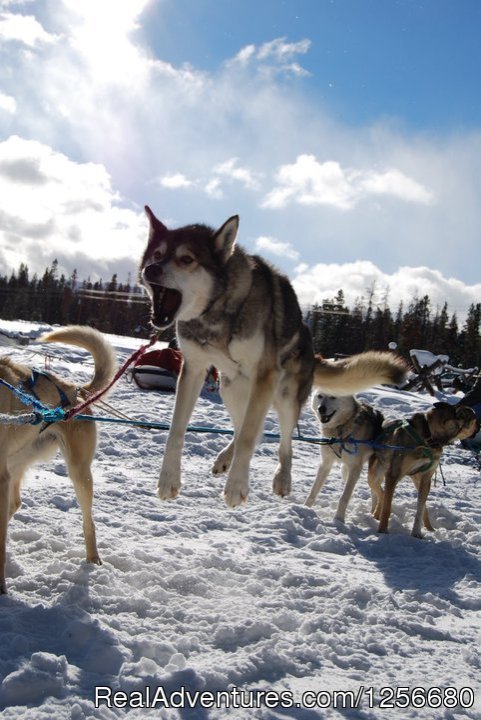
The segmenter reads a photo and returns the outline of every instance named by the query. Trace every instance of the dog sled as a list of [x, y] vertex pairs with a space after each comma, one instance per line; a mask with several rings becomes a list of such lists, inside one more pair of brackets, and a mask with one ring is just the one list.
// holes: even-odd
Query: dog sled
[[133, 367], [130, 372], [130, 377], [137, 385], [140, 389], [152, 390], [175, 391], [179, 374], [182, 366], [182, 355], [180, 351], [169, 347], [158, 350], [153, 350], [144, 354]]
[[[141, 357], [130, 371], [130, 379], [134, 381], [139, 388], [147, 390], [175, 391], [183, 360], [182, 353], [177, 348], [169, 347], [148, 352]], [[217, 392], [219, 388], [219, 374], [216, 368], [211, 367], [206, 376], [204, 388], [211, 392]]]
[[411, 362], [411, 371], [406, 384], [402, 389], [414, 391], [426, 391], [434, 397], [436, 389], [441, 392], [450, 388], [456, 391], [461, 390], [466, 391], [480, 370], [476, 367], [470, 368], [461, 368], [450, 365], [448, 356], [442, 354], [436, 355], [427, 350], [411, 349], [409, 353]]

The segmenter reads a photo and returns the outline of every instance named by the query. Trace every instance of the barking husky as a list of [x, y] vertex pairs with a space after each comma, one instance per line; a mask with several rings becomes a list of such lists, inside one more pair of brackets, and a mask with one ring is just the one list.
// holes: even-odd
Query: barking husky
[[313, 381], [333, 394], [351, 394], [378, 383], [401, 383], [405, 375], [405, 365], [389, 353], [366, 353], [337, 362], [330, 362], [314, 356], [310, 332], [303, 322], [297, 298], [288, 279], [259, 257], [248, 254], [236, 244], [239, 216], [230, 217], [217, 232], [204, 225], [192, 225], [170, 230], [146, 207], [150, 228], [148, 243], [140, 267], [141, 279], [151, 298], [152, 324], [161, 330], [176, 322], [179, 344], [184, 356], [184, 362], [178, 384], [173, 420], [166, 447], [158, 488], [159, 498], [166, 499], [175, 497], [181, 488], [181, 458], [185, 431], [208, 368], [213, 364], [221, 371], [221, 394], [232, 420], [235, 433], [234, 438], [218, 456], [213, 467], [213, 474], [229, 472], [225, 490], [225, 500], [229, 506], [235, 506], [247, 500], [250, 461], [266, 415], [271, 405], [277, 410], [281, 432], [279, 463], [274, 475], [273, 490], [280, 496], [288, 495], [291, 487], [291, 436], [303, 404], [309, 395]]
[[[35, 462], [49, 457], [59, 448], [64, 456], [83, 516], [83, 528], [88, 562], [101, 564], [96, 545], [95, 529], [92, 514], [93, 481], [90, 469], [96, 447], [96, 430], [94, 422], [77, 422], [73, 420], [46, 425], [0, 425], [0, 594], [6, 592], [5, 575], [5, 560], [8, 521], [21, 505], [20, 492], [21, 481], [26, 469]], [[73, 406], [88, 394], [100, 390], [110, 382], [116, 370], [116, 362], [112, 348], [98, 331], [88, 327], [70, 326], [55, 331], [39, 339], [44, 342], [58, 342], [78, 346], [87, 350], [93, 355], [95, 364], [94, 378], [79, 391], [75, 384], [43, 372], [33, 375], [31, 368], [15, 363], [7, 358], [0, 358], [0, 377], [14, 387], [23, 386], [29, 395], [34, 395], [44, 404], [55, 407], [61, 404], [65, 407]], [[11, 415], [22, 413], [26, 409], [8, 388], [0, 386], [0, 412]]]
[[[339, 501], [335, 518], [343, 523], [348, 504], [363, 467], [374, 452], [372, 443], [380, 434], [383, 421], [382, 413], [364, 403], [360, 403], [354, 396], [334, 397], [316, 391], [312, 399], [312, 407], [321, 424], [321, 431], [325, 438], [340, 438], [344, 444], [321, 445], [321, 461], [315, 482], [305, 504], [312, 507], [334, 463], [340, 463], [345, 484], [344, 490]], [[377, 494], [374, 494], [372, 504], [373, 513], [377, 503]]]

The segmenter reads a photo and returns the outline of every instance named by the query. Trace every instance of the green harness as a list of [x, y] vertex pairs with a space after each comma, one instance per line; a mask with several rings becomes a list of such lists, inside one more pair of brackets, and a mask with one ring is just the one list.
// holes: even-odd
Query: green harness
[[[376, 440], [376, 443], [382, 444], [385, 439], [394, 433], [397, 429], [402, 428], [410, 437], [416, 443], [412, 450], [421, 450], [424, 457], [428, 458], [428, 462], [424, 465], [416, 470], [415, 474], [428, 471], [433, 466], [436, 461], [432, 450], [411, 424], [406, 420], [398, 420], [400, 421], [395, 421], [386, 428]], [[404, 450], [401, 446], [399, 449]]]

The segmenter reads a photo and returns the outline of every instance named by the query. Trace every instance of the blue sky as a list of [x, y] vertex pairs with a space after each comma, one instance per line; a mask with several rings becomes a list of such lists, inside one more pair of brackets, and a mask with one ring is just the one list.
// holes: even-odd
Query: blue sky
[[80, 277], [134, 277], [146, 238], [145, 202], [171, 227], [198, 221], [220, 226], [231, 214], [241, 214], [239, 241], [251, 252], [259, 252], [289, 275], [305, 307], [343, 289], [350, 302], [373, 291], [375, 302], [407, 303], [416, 295], [430, 294], [435, 308], [445, 302], [460, 315], [481, 298], [479, 235], [481, 222], [481, 95], [479, 91], [481, 4], [474, 0], [133, 0], [0, 0], [0, 263], [5, 273], [25, 262], [38, 273], [56, 257], [67, 275], [76, 267]]
[[481, 95], [474, 90], [479, 80], [481, 13], [481, 4], [476, 0], [248, 0], [242, 2], [236, 0], [179, 0], [162, 4], [153, 4], [145, 14], [150, 23], [145, 36], [158, 54], [176, 66], [188, 61], [194, 66], [214, 73], [224, 60], [251, 43], [260, 45], [270, 38], [284, 37], [292, 43], [309, 37], [311, 45], [301, 65], [311, 74], [304, 82], [304, 90], [346, 123], [356, 125], [374, 122], [383, 117], [393, 117], [408, 128], [442, 131], [480, 126], [481, 120]]

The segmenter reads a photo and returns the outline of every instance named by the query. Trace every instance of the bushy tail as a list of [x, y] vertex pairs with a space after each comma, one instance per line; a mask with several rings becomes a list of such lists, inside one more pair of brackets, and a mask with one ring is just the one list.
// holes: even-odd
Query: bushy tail
[[90, 327], [84, 326], [68, 326], [48, 333], [39, 338], [39, 342], [54, 342], [63, 343], [80, 347], [91, 353], [94, 359], [95, 370], [94, 376], [90, 382], [83, 386], [83, 389], [90, 393], [99, 391], [105, 387], [112, 379], [117, 369], [117, 364], [115, 355], [113, 349], [100, 332]]
[[388, 352], [367, 351], [338, 361], [326, 360], [316, 354], [313, 385], [332, 395], [350, 395], [377, 384], [384, 384], [401, 385], [406, 379], [407, 367], [403, 360]]

